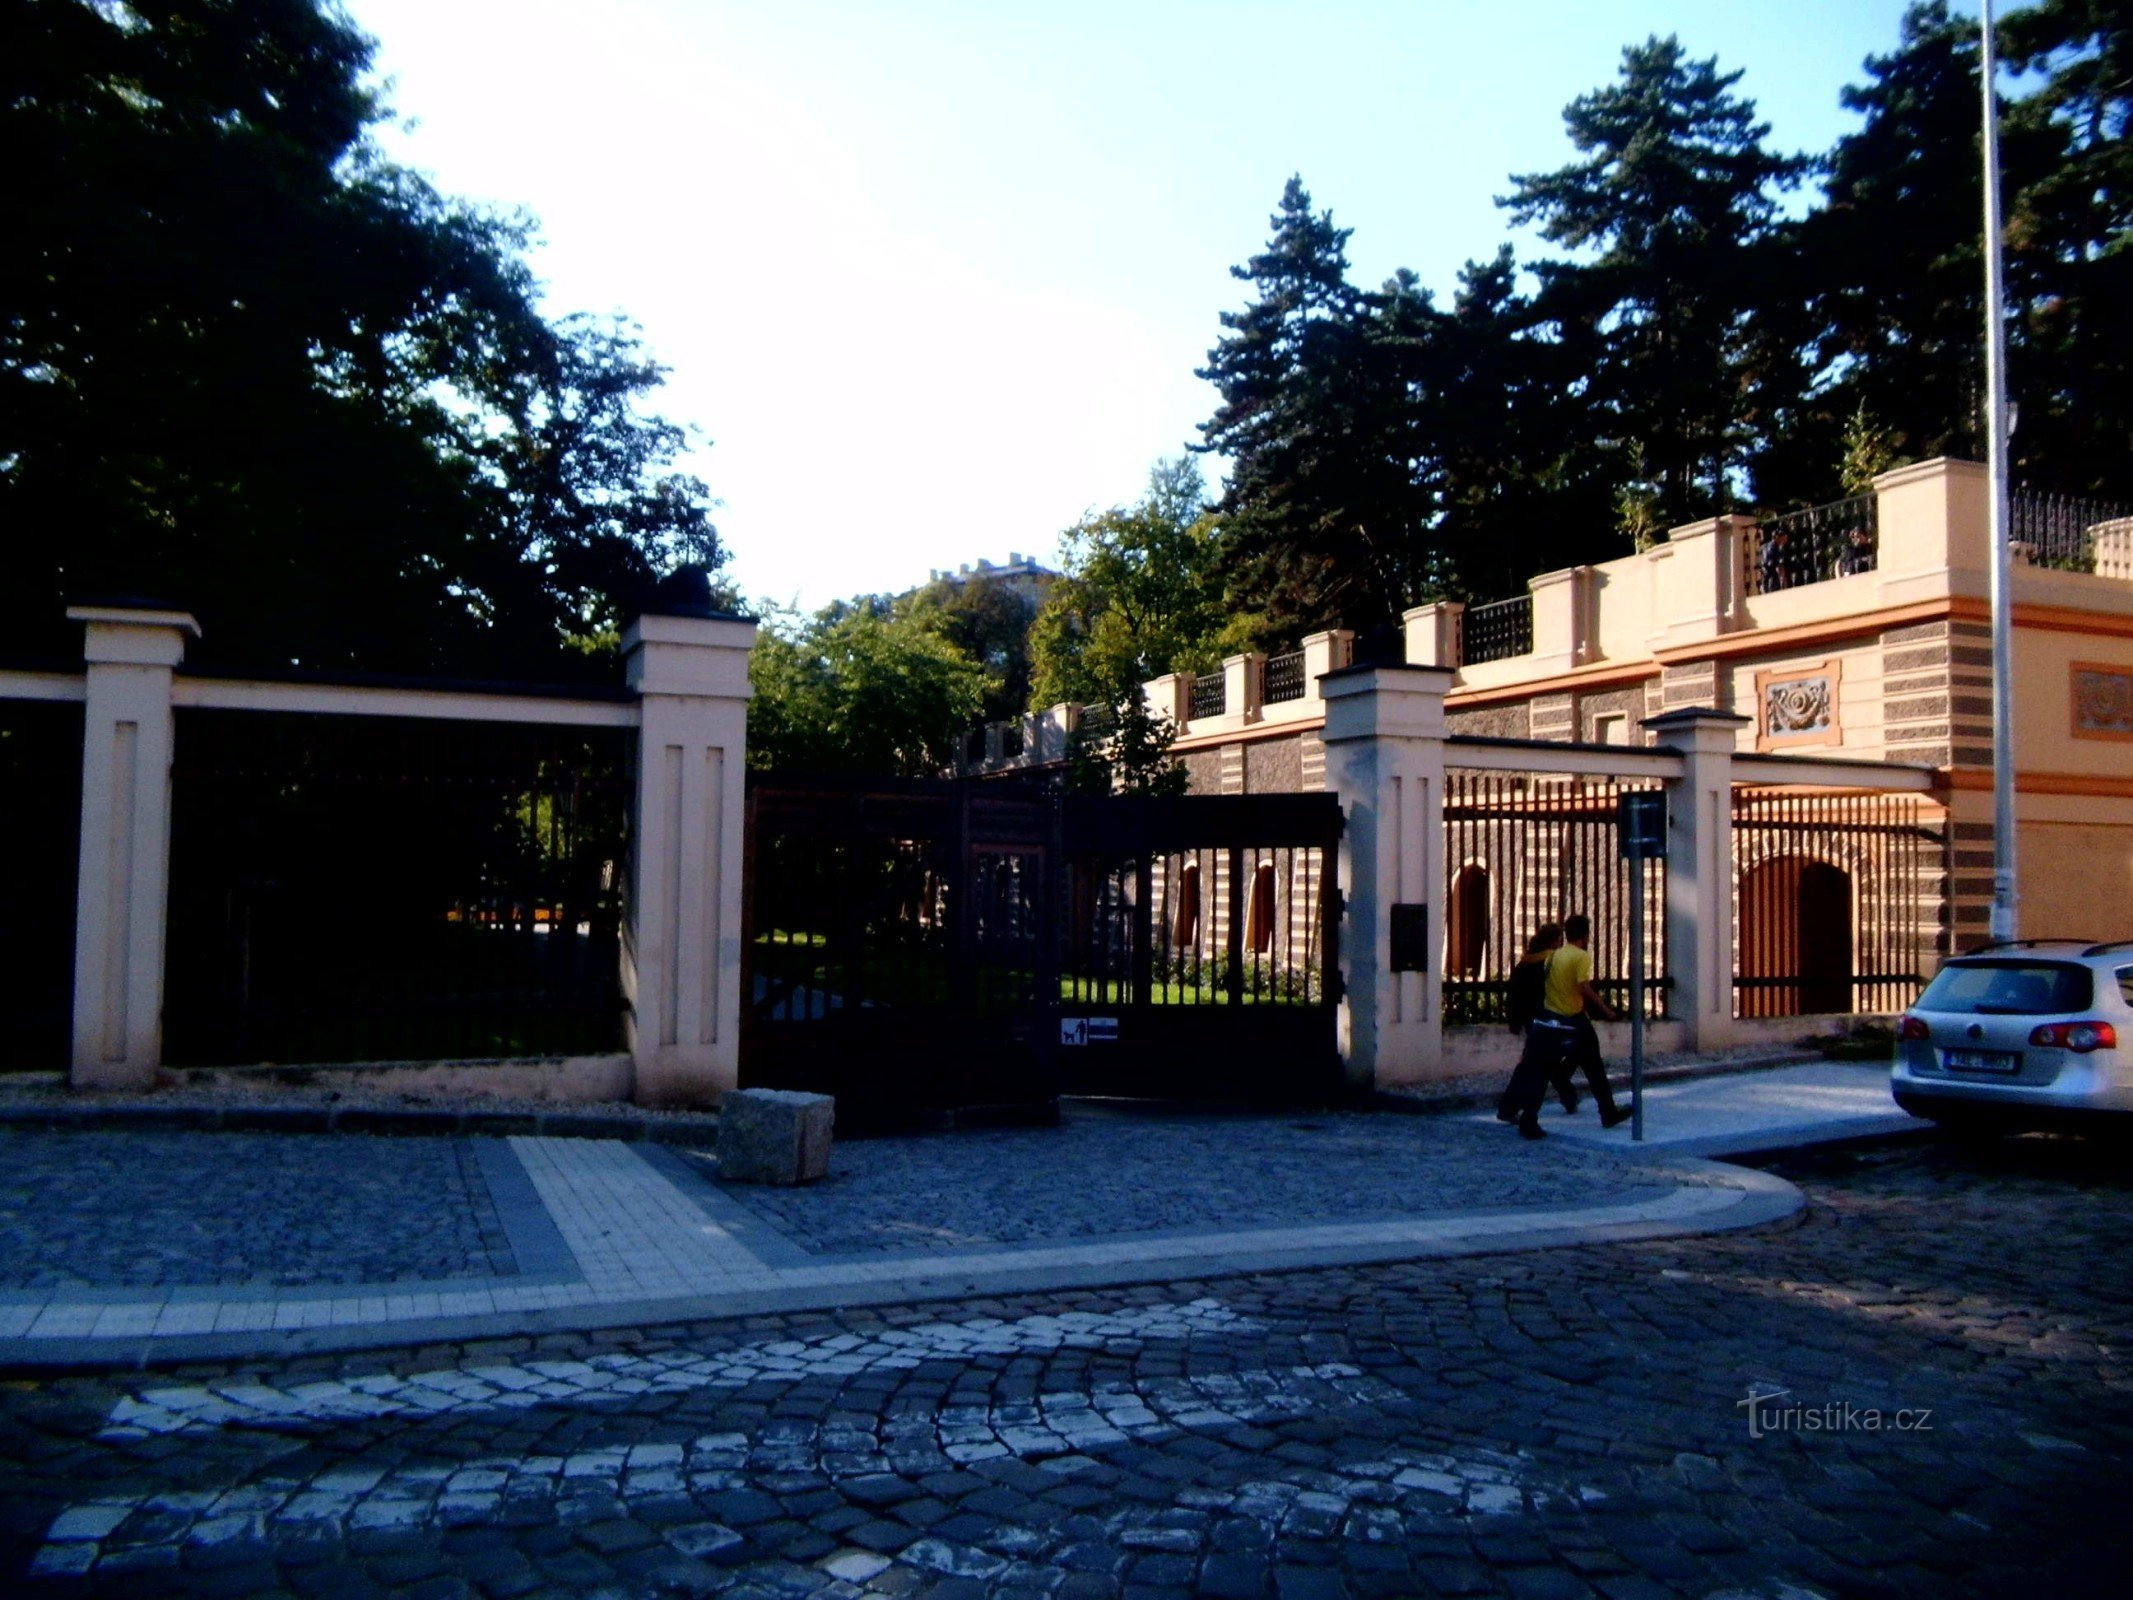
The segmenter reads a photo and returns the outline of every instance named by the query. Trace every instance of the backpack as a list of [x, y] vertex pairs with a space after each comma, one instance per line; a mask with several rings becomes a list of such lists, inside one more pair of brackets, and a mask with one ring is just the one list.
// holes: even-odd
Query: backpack
[[1546, 963], [1522, 960], [1513, 970], [1507, 989], [1507, 1014], [1510, 1031], [1521, 1034], [1542, 1011], [1548, 967]]

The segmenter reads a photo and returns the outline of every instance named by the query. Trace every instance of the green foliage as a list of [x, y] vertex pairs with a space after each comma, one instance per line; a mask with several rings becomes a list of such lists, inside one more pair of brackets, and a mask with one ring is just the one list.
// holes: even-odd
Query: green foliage
[[963, 734], [978, 717], [986, 691], [986, 671], [924, 617], [893, 615], [888, 602], [873, 598], [832, 605], [803, 620], [787, 612], [770, 615], [751, 656], [750, 763], [775, 770], [928, 776], [953, 764]]
[[1863, 399], [1845, 424], [1842, 461], [1839, 472], [1840, 483], [1847, 497], [1871, 493], [1874, 478], [1900, 464], [1893, 432], [1880, 424], [1870, 415]]
[[1437, 313], [1410, 273], [1402, 273], [1373, 296], [1347, 282], [1346, 231], [1313, 207], [1299, 176], [1285, 186], [1267, 249], [1230, 272], [1253, 287], [1254, 299], [1243, 311], [1221, 313], [1224, 334], [1198, 375], [1216, 385], [1221, 400], [1196, 449], [1228, 455], [1232, 469], [1220, 508], [1225, 522], [1225, 570], [1232, 594], [1265, 616], [1275, 638], [1288, 642], [1320, 628], [1387, 626], [1441, 577], [1445, 566], [1434, 538], [1434, 470], [1411, 398]]
[[1209, 512], [1198, 464], [1188, 455], [1155, 465], [1141, 501], [1088, 517], [1061, 536], [1062, 577], [1039, 612], [1030, 633], [1033, 708], [1065, 702], [1115, 706], [1147, 680], [1170, 671], [1211, 671], [1225, 655], [1247, 648], [1255, 618], [1233, 615], [1225, 603], [1219, 569], [1223, 541], [1217, 520]]
[[[1933, 455], [1983, 456], [1980, 108], [1977, 26], [1941, 0], [1915, 0], [1892, 52], [1871, 58], [1842, 99], [1859, 124], [1816, 160], [1771, 151], [1740, 74], [1659, 37], [1625, 49], [1617, 78], [1565, 108], [1574, 162], [1512, 179], [1505, 207], [1564, 253], [1521, 268], [1508, 246], [1465, 267], [1449, 308], [1438, 308], [1404, 271], [1371, 294], [1348, 283], [1345, 231], [1291, 178], [1265, 251], [1232, 273], [1253, 287], [1202, 371], [1220, 397], [1203, 442], [1235, 463], [1221, 506], [1230, 604], [1265, 614], [1264, 639], [1290, 640], [1310, 627], [1385, 628], [1404, 605], [1441, 593], [1479, 599], [1518, 592], [1529, 575], [1647, 545], [1675, 526], [1743, 503], [1792, 507], [1862, 490], [1877, 470]], [[2120, 497], [2133, 442], [2133, 18], [2123, 0], [2038, 0], [2002, 20], [2006, 60], [2027, 75], [2002, 116], [2011, 389], [2021, 411], [2012, 466], [2032, 483]], [[1780, 216], [1777, 198], [1811, 174], [1825, 190], [1801, 217]]]
[[1595, 436], [1618, 454], [1641, 442], [1669, 527], [1725, 507], [1750, 437], [1751, 390], [1745, 361], [1761, 291], [1774, 290], [1757, 261], [1774, 219], [1774, 192], [1800, 178], [1807, 163], [1765, 150], [1768, 126], [1755, 120], [1754, 103], [1732, 92], [1742, 74], [1719, 72], [1716, 60], [1690, 60], [1677, 38], [1653, 38], [1624, 50], [1618, 82], [1573, 100], [1563, 116], [1581, 159], [1553, 172], [1516, 176], [1505, 204], [1517, 222], [1539, 224], [1544, 237], [1582, 255], [1540, 265], [1539, 311], [1558, 327], [1590, 333], [1595, 351], [1586, 405]]
[[1084, 709], [1084, 720], [1073, 732], [1068, 741], [1066, 783], [1070, 792], [1099, 794], [1182, 795], [1188, 790], [1187, 770], [1168, 755], [1177, 731], [1171, 720], [1153, 713], [1137, 685]]
[[705, 485], [670, 469], [688, 435], [639, 407], [663, 376], [626, 323], [542, 317], [525, 257], [532, 225], [449, 199], [380, 156], [368, 132], [384, 112], [363, 84], [373, 46], [323, 0], [11, 0], [0, 64], [0, 160], [11, 175], [8, 249], [0, 258], [0, 519], [11, 531], [0, 565], [29, 649], [78, 648], [60, 613], [65, 595], [148, 592], [195, 609], [205, 628], [199, 659], [507, 675], [602, 670], [564, 643], [612, 629], [659, 570], [679, 560], [720, 563]]
[[2123, 0], [2043, 0], [2005, 17], [2000, 27], [2011, 65], [2045, 74], [2042, 85], [2009, 108], [2006, 143], [2015, 150], [2035, 145], [2008, 208], [2010, 245], [2037, 265], [2018, 297], [2010, 367], [2022, 422], [2013, 444], [2016, 463], [2044, 482], [2072, 492], [2124, 493], [2126, 462], [2133, 457], [2133, 8]]
[[985, 691], [982, 714], [986, 721], [1005, 720], [1019, 715], [1030, 702], [1033, 677], [1031, 633], [1039, 608], [1030, 597], [982, 571], [957, 580], [937, 579], [897, 602], [898, 612], [934, 630], [985, 670]]

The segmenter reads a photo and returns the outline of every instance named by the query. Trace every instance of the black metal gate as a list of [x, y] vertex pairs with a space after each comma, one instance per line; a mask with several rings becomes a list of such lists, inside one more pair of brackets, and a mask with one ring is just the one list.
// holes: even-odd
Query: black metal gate
[[79, 703], [0, 701], [0, 888], [8, 913], [0, 922], [0, 1071], [65, 1069], [69, 1063], [82, 765], [83, 709]]
[[1338, 982], [1337, 848], [1343, 821], [1338, 800], [1329, 793], [1210, 797], [1069, 797], [1062, 832], [1071, 882], [1061, 986], [1061, 1078], [1069, 1093], [1274, 1103], [1331, 1103], [1343, 1085], [1335, 1029]]
[[1053, 1116], [1060, 1093], [1292, 1101], [1330, 1100], [1341, 1082], [1333, 1025], [1334, 862], [1341, 813], [1330, 795], [1187, 798], [1066, 797], [1039, 785], [948, 780], [863, 780], [759, 774], [750, 779], [742, 1083], [808, 1089], [838, 1095], [840, 1127]]

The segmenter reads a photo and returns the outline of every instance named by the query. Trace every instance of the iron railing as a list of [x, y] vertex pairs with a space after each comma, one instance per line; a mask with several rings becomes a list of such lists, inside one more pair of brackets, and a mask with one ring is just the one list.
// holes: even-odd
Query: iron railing
[[1262, 704], [1284, 703], [1304, 698], [1306, 693], [1305, 657], [1303, 652], [1297, 651], [1268, 658], [1265, 663]]
[[[1446, 902], [1442, 926], [1444, 1020], [1449, 1024], [1503, 1022], [1510, 974], [1536, 928], [1581, 911], [1591, 919], [1594, 987], [1614, 1005], [1627, 1008], [1631, 871], [1620, 852], [1617, 820], [1621, 793], [1657, 785], [1615, 777], [1523, 774], [1457, 769], [1446, 773], [1444, 812]], [[1651, 1018], [1666, 1014], [1666, 865], [1655, 862], [1645, 877], [1645, 1011]]]
[[2018, 559], [2040, 567], [2100, 574], [2115, 577], [2133, 577], [2133, 507], [2090, 499], [2052, 494], [2019, 488], [2009, 494], [2009, 535]]
[[1533, 650], [1533, 619], [1531, 594], [1467, 608], [1463, 616], [1460, 660], [1464, 666], [1528, 654]]
[[1744, 561], [1746, 592], [1752, 595], [1766, 594], [1874, 570], [1878, 560], [1878, 498], [1870, 493], [1761, 520], [1748, 538]]
[[1190, 719], [1196, 721], [1217, 717], [1225, 714], [1227, 704], [1226, 687], [1226, 673], [1219, 672], [1197, 675], [1193, 678], [1190, 697]]
[[175, 1064], [500, 1058], [592, 1053], [621, 1048], [619, 932], [625, 878], [626, 731], [180, 708], [176, 715], [165, 1056]]
[[1915, 999], [1944, 947], [1946, 832], [1942, 808], [1919, 796], [1735, 786], [1732, 799], [1735, 870], [1735, 1010], [1742, 1017], [1898, 1012]]

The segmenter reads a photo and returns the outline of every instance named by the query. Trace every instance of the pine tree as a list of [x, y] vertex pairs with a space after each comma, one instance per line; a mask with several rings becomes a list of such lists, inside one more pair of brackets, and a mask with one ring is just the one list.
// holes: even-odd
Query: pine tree
[[1719, 73], [1715, 60], [1689, 61], [1677, 38], [1653, 39], [1625, 50], [1618, 82], [1572, 101], [1563, 117], [1582, 160], [1553, 172], [1515, 176], [1505, 204], [1520, 223], [1540, 223], [1544, 238], [1587, 255], [1541, 265], [1540, 312], [1570, 335], [1588, 327], [1599, 335], [1598, 359], [1589, 377], [1593, 419], [1610, 454], [1643, 440], [1666, 519], [1675, 524], [1724, 505], [1747, 452], [1751, 379], [1746, 358], [1758, 251], [1773, 223], [1773, 191], [1796, 180], [1806, 164], [1764, 148], [1769, 126], [1756, 121], [1753, 102], [1732, 93], [1741, 73]]
[[1410, 403], [1417, 352], [1433, 313], [1425, 293], [1405, 274], [1373, 296], [1348, 282], [1347, 230], [1335, 227], [1331, 212], [1316, 213], [1299, 177], [1285, 187], [1268, 248], [1231, 274], [1255, 287], [1255, 299], [1243, 311], [1222, 313], [1225, 334], [1198, 375], [1217, 385], [1221, 400], [1196, 449], [1227, 454], [1232, 468], [1223, 502], [1228, 579], [1240, 606], [1265, 612], [1278, 640], [1330, 626], [1386, 628], [1418, 594], [1435, 565], [1427, 545], [1435, 507]]
[[2019, 306], [2010, 379], [2023, 418], [2013, 444], [2017, 467], [2058, 488], [2124, 495], [2133, 447], [2133, 4], [2126, 0], [2043, 0], [2003, 19], [2002, 34], [2010, 66], [2046, 74], [2043, 85], [2011, 107], [2005, 125], [2014, 195], [2009, 207], [2009, 241], [2032, 275]]
[[1863, 409], [1887, 432], [1893, 450], [1916, 460], [1941, 455], [1983, 459], [1983, 268], [1981, 252], [1980, 91], [1975, 23], [1953, 19], [1944, 0], [1925, 0], [1905, 13], [1898, 50], [1866, 60], [1866, 83], [1844, 89], [1841, 103], [1864, 118], [1858, 130], [1839, 139], [1827, 160], [1826, 201], [1801, 227], [1798, 246], [1819, 319], [1815, 362], [1825, 376], [1821, 431]]

